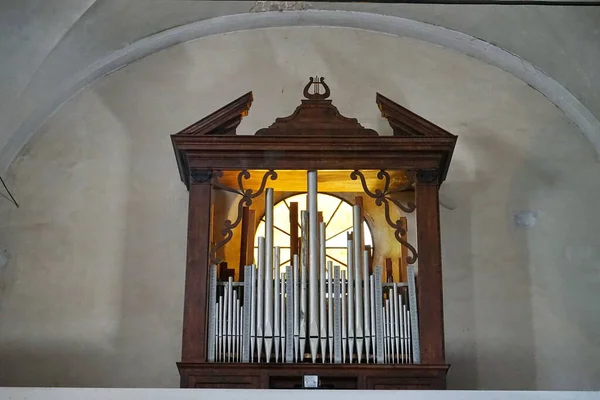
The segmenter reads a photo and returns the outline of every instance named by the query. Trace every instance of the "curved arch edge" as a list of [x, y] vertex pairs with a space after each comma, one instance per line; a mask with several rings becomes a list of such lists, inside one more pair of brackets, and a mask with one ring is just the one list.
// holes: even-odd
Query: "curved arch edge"
[[222, 16], [196, 22], [170, 29], [147, 37], [118, 50], [90, 65], [61, 85], [52, 99], [32, 113], [13, 133], [0, 151], [0, 172], [4, 172], [47, 119], [65, 102], [96, 80], [129, 64], [161, 50], [196, 39], [231, 32], [255, 29], [287, 27], [316, 26], [352, 28], [416, 39], [451, 49], [497, 67], [525, 82], [538, 91], [565, 113], [570, 120], [575, 123], [594, 148], [600, 159], [600, 121], [571, 93], [563, 86], [529, 62], [516, 55], [489, 43], [466, 34], [439, 26], [399, 17], [363, 12], [345, 11], [305, 10], [279, 12], [247, 13]]

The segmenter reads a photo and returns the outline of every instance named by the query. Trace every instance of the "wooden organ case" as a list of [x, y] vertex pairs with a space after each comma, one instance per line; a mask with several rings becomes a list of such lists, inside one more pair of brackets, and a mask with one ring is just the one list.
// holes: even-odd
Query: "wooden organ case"
[[[447, 369], [444, 351], [443, 305], [438, 188], [445, 179], [457, 137], [377, 93], [375, 102], [394, 133], [385, 137], [360, 125], [356, 119], [343, 117], [329, 98], [330, 90], [323, 78], [309, 78], [301, 105], [288, 117], [280, 118], [254, 135], [236, 135], [236, 129], [254, 101], [250, 92], [171, 137], [181, 178], [189, 190], [188, 233], [181, 363], [177, 363], [183, 388], [264, 388], [387, 389], [445, 389]], [[329, 192], [340, 198], [338, 209], [325, 211], [319, 207], [320, 196]], [[344, 203], [347, 214], [338, 218], [349, 227], [333, 233], [331, 220]], [[288, 213], [282, 221], [280, 210], [274, 215], [274, 205], [283, 202]], [[300, 193], [301, 204], [284, 200]], [[366, 245], [365, 238], [371, 231], [373, 242]], [[409, 231], [409, 220], [414, 222], [416, 231]]]

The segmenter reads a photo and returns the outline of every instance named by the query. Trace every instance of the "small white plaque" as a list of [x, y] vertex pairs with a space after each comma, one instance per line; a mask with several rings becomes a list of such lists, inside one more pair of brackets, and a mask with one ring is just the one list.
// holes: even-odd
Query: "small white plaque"
[[319, 377], [315, 375], [305, 375], [303, 380], [303, 384], [304, 388], [318, 388], [319, 384]]

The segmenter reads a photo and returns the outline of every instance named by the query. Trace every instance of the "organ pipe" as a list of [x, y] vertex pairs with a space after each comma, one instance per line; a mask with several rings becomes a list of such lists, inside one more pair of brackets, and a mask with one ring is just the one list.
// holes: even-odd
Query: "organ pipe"
[[352, 231], [348, 236], [346, 250], [346, 266], [327, 259], [327, 231], [325, 222], [319, 222], [317, 196], [317, 171], [307, 171], [308, 196], [307, 209], [300, 212], [300, 254], [291, 254], [289, 265], [281, 263], [281, 249], [274, 245], [274, 190], [269, 188], [265, 191], [265, 235], [257, 238], [258, 249], [256, 264], [244, 265], [243, 282], [234, 282], [232, 276], [223, 282], [218, 280], [216, 264], [210, 267], [208, 347], [209, 362], [232, 363], [246, 362], [303, 363], [352, 363], [403, 364], [420, 363], [418, 317], [414, 266], [408, 266], [408, 282], [383, 282], [383, 267], [375, 265], [370, 271], [371, 255], [369, 250], [364, 250], [361, 206], [353, 206]]

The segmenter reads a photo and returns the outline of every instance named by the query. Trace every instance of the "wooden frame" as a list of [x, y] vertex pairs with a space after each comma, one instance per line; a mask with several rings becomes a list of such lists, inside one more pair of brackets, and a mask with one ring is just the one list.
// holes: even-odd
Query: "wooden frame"
[[[447, 173], [457, 137], [397, 104], [380, 94], [376, 94], [376, 104], [393, 129], [393, 136], [379, 136], [377, 132], [363, 127], [356, 120], [342, 116], [329, 98], [330, 91], [322, 78], [316, 81], [311, 78], [304, 91], [305, 99], [291, 116], [277, 119], [270, 127], [258, 131], [254, 136], [236, 135], [237, 126], [249, 111], [253, 98], [250, 92], [171, 137], [181, 179], [189, 189], [188, 240], [181, 361], [178, 365], [182, 387], [275, 388], [292, 388], [301, 385], [303, 375], [318, 374], [324, 388], [386, 389], [445, 388], [446, 365], [444, 351], [443, 302], [438, 189]], [[212, 215], [211, 198], [216, 177], [224, 171], [261, 170], [378, 170], [403, 171], [410, 179], [416, 200], [416, 217], [418, 229], [419, 270], [417, 279], [421, 360], [419, 365], [396, 365], [240, 364], [208, 363], [206, 350], [207, 322], [208, 273], [212, 232]], [[309, 87], [319, 84], [326, 89], [325, 94], [309, 93]]]

